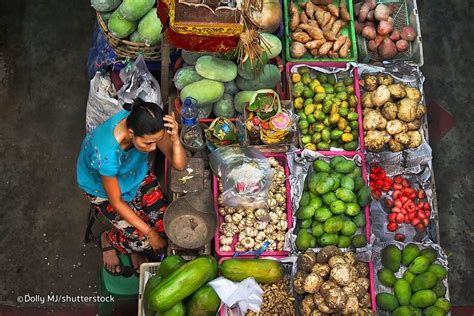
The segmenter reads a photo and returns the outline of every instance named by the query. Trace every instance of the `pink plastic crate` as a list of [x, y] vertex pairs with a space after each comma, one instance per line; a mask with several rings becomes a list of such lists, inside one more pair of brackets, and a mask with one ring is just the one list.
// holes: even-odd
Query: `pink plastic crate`
[[[347, 65], [346, 63], [336, 62], [306, 62], [296, 63], [288, 62], [286, 65], [287, 91], [288, 99], [293, 100], [293, 98], [291, 95], [291, 69], [296, 65], [305, 65], [310, 67], [331, 68], [340, 68], [345, 69]], [[357, 108], [359, 127], [359, 149], [355, 151], [344, 151], [351, 153], [363, 153], [365, 148], [364, 145], [363, 122], [362, 117], [362, 113], [359, 82], [358, 71], [356, 67], [353, 72], [354, 82], [354, 86], [355, 94], [358, 100], [356, 110]], [[317, 151], [324, 154], [331, 151]]]
[[[274, 157], [285, 169], [285, 173], [287, 180], [285, 181], [286, 185], [287, 208], [288, 228], [292, 228], [292, 218], [291, 195], [290, 184], [288, 179], [290, 174], [289, 168], [287, 162], [287, 158], [285, 153], [272, 153], [268, 152], [262, 154], [266, 157]], [[218, 228], [216, 231], [214, 241], [215, 251], [218, 257], [232, 257], [235, 253], [235, 251], [227, 252], [220, 251], [220, 246], [219, 241], [220, 233], [219, 228], [223, 221], [223, 217], [219, 214], [218, 209], [218, 205], [217, 201], [219, 193], [218, 184], [218, 180], [215, 175], [213, 178], [213, 186], [214, 205], [215, 209], [218, 219]], [[288, 256], [289, 252], [287, 251], [266, 251], [262, 253], [262, 256], [266, 257], [270, 256], [274, 257], [283, 256]], [[233, 247], [238, 241], [238, 236], [234, 235], [234, 240], [231, 246]], [[254, 255], [242, 255], [242, 257], [251, 257]]]
[[[371, 308], [374, 312], [375, 314], [376, 310], [376, 299], [375, 284], [374, 269], [372, 260], [370, 260], [368, 264], [369, 266], [369, 276], [370, 286], [369, 290], [371, 299]], [[218, 264], [220, 265], [223, 261], [231, 259], [231, 257], [223, 257], [219, 259]], [[220, 310], [219, 311], [219, 315], [223, 316], [225, 313], [222, 305]], [[276, 259], [280, 258], [284, 258], [282, 257], [275, 256]], [[238, 257], [235, 259], [241, 259], [245, 257], [243, 257]]]

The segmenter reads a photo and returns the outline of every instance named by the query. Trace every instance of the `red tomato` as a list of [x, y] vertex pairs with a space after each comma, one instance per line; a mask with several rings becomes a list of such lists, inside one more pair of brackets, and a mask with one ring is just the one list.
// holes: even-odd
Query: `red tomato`
[[386, 202], [386, 206], [388, 207], [392, 207], [394, 204], [393, 200], [389, 199], [387, 199]]
[[402, 190], [403, 194], [406, 196], [411, 196], [412, 193], [416, 193], [415, 192], [411, 187], [404, 187]]
[[384, 179], [386, 178], [386, 174], [385, 170], [381, 169], [379, 173], [378, 172], [380, 179]]
[[378, 163], [375, 163], [371, 164], [371, 172], [378, 173], [380, 172], [381, 168], [379, 164]]
[[402, 205], [401, 201], [397, 199], [396, 201], [395, 199], [394, 205], [397, 207], [401, 208], [402, 206]]
[[401, 209], [397, 207], [393, 207], [392, 209], [392, 213], [400, 213], [401, 211]]
[[412, 220], [415, 218], [416, 214], [415, 212], [412, 212], [408, 214], [409, 219]]
[[395, 237], [394, 237], [396, 241], [403, 242], [405, 239], [405, 235], [400, 233], [395, 234]]
[[379, 200], [380, 199], [382, 195], [381, 191], [376, 189], [377, 190], [373, 190], [372, 193], [372, 197], [377, 200]]
[[418, 211], [417, 216], [420, 220], [422, 220], [426, 218], [425, 213], [422, 211]]
[[392, 213], [388, 215], [388, 220], [391, 222], [395, 221], [397, 216], [397, 213]]
[[405, 204], [408, 200], [409, 199], [405, 196], [401, 196], [403, 197], [400, 197], [400, 200], [403, 205], [405, 205]]
[[426, 198], [426, 194], [424, 190], [420, 190], [419, 192], [418, 190], [418, 197], [419, 199], [423, 199]]
[[402, 176], [399, 175], [394, 178], [394, 182], [398, 184], [401, 184], [403, 180]]
[[420, 223], [415, 226], [415, 230], [418, 232], [424, 232], [426, 228], [423, 224]]
[[424, 226], [428, 226], [429, 224], [429, 220], [430, 219], [426, 218], [425, 219], [424, 218], [422, 222]]
[[423, 208], [425, 210], [430, 210], [430, 206], [429, 202], [425, 202]]
[[385, 182], [384, 181], [382, 185], [382, 189], [384, 192], [388, 192], [391, 188], [391, 183], [390, 183], [386, 181]]
[[395, 190], [392, 194], [392, 198], [395, 200], [399, 199], [402, 195], [402, 192], [398, 190]]
[[417, 218], [413, 218], [411, 222], [412, 225], [415, 226], [420, 223], [420, 219]]
[[398, 183], [394, 183], [396, 184], [393, 184], [393, 188], [396, 190], [400, 190], [404, 187], [400, 184]]
[[418, 202], [417, 206], [416, 204], [416, 209], [418, 210], [422, 210], [424, 205], [424, 203], [422, 202]]
[[413, 193], [409, 196], [411, 200], [412, 198], [412, 200], [416, 199], [417, 195], [415, 191], [414, 193]]
[[426, 211], [424, 212], [426, 217], [427, 218], [429, 219], [430, 217], [430, 211]]
[[379, 179], [378, 175], [374, 173], [371, 173], [369, 177], [370, 181], [375, 181]]
[[387, 229], [392, 232], [396, 231], [398, 228], [398, 224], [394, 222], [389, 222], [387, 225]]
[[406, 209], [402, 208], [401, 211], [401, 213], [405, 215], [409, 213], [408, 212]]
[[404, 222], [407, 224], [410, 224], [411, 222], [410, 218], [406, 217]]
[[403, 187], [409, 187], [410, 186], [407, 180], [404, 179], [402, 182]]
[[399, 224], [404, 222], [405, 220], [405, 216], [403, 214], [399, 213], [396, 216], [396, 222], [399, 223]]
[[375, 184], [375, 186], [377, 189], [381, 189], [382, 187], [384, 182], [381, 180], [377, 180]]

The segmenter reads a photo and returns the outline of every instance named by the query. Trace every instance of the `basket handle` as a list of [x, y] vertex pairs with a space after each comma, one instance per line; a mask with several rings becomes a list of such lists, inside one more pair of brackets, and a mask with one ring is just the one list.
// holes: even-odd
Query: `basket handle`
[[269, 247], [270, 243], [269, 241], [265, 241], [259, 249], [255, 251], [241, 252], [236, 252], [233, 256], [234, 259], [240, 255], [255, 255], [256, 260], [257, 259], [261, 256], [263, 252], [265, 252], [268, 247]]

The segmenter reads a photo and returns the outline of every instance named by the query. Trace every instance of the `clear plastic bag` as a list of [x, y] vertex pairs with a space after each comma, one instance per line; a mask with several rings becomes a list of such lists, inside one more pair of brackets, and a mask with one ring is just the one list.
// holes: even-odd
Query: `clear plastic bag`
[[272, 183], [273, 171], [266, 157], [259, 151], [253, 148], [236, 146], [228, 146], [215, 150], [210, 156], [210, 165], [215, 174], [221, 178], [223, 186], [223, 193], [224, 205], [235, 208], [266, 208], [268, 192]]

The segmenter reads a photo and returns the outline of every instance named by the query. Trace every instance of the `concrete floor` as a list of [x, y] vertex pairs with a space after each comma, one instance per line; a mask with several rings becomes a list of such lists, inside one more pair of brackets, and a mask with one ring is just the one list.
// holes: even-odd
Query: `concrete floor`
[[[18, 1], [0, 1], [0, 100], [2, 112], [0, 116], [0, 171], [2, 178], [0, 185], [0, 304], [16, 306], [17, 296], [28, 294], [46, 295], [50, 293], [87, 296], [95, 294], [100, 262], [99, 250], [93, 245], [83, 246], [83, 234], [89, 204], [76, 186], [75, 175], [75, 162], [84, 133], [85, 108], [88, 92], [88, 82], [86, 72], [86, 58], [91, 41], [94, 13], [87, 0], [55, 1]], [[474, 305], [474, 294], [471, 285], [474, 280], [474, 256], [472, 224], [474, 217], [473, 171], [469, 160], [472, 156], [473, 140], [467, 136], [474, 118], [469, 109], [473, 43], [465, 36], [472, 33], [473, 10], [471, 2], [461, 1], [437, 2], [438, 8], [432, 8], [427, 1], [419, 0], [425, 58], [424, 73], [426, 77], [425, 90], [428, 102], [437, 102], [457, 118], [457, 125], [442, 139], [432, 139], [440, 216], [441, 242], [450, 257], [450, 290], [453, 305]]]

